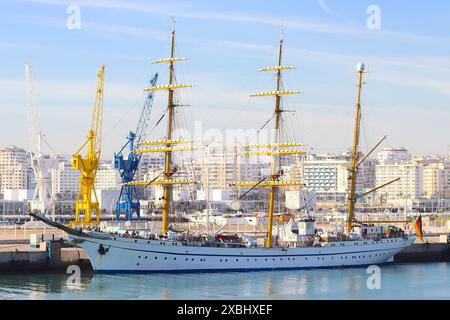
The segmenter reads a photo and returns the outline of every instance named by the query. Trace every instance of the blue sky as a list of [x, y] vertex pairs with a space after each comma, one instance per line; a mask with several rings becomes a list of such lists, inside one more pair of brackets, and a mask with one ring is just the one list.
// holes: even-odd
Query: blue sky
[[[81, 144], [88, 128], [95, 88], [95, 74], [101, 63], [106, 65], [104, 132], [104, 157], [108, 158], [121, 146], [128, 131], [135, 128], [140, 107], [144, 97], [142, 90], [154, 72], [160, 72], [162, 84], [168, 79], [165, 66], [151, 65], [150, 60], [168, 56], [172, 15], [177, 21], [177, 55], [189, 58], [187, 62], [178, 65], [177, 74], [179, 82], [194, 84], [194, 88], [183, 92], [183, 103], [191, 105], [186, 109], [187, 121], [202, 121], [204, 129], [259, 128], [271, 113], [271, 101], [248, 99], [251, 92], [273, 89], [273, 78], [255, 71], [263, 67], [275, 64], [280, 27], [285, 31], [285, 64], [297, 66], [297, 70], [285, 75], [286, 88], [302, 90], [302, 95], [289, 98], [289, 109], [295, 110], [296, 135], [312, 148], [325, 152], [342, 150], [351, 144], [356, 84], [355, 65], [363, 60], [368, 68], [364, 97], [363, 149], [385, 135], [389, 135], [387, 145], [407, 147], [416, 154], [447, 154], [450, 134], [450, 40], [449, 5], [448, 1], [314, 0], [181, 1], [19, 0], [3, 0], [0, 5], [0, 111], [3, 116], [0, 146], [14, 144], [28, 148], [24, 72], [24, 60], [33, 62], [37, 104], [41, 124], [47, 135], [47, 139], [58, 153], [72, 154]], [[72, 3], [81, 8], [81, 30], [66, 29], [67, 8]], [[366, 12], [369, 5], [377, 5], [381, 11], [381, 30], [368, 30], [365, 24], [370, 15]], [[162, 112], [166, 98], [159, 94], [155, 100], [154, 119]]]

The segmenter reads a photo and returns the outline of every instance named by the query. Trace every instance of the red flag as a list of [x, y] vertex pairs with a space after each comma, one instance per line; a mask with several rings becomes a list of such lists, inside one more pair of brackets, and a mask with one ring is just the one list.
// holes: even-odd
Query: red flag
[[420, 215], [417, 219], [414, 225], [417, 236], [423, 241], [424, 241], [423, 237], [422, 220], [422, 216]]

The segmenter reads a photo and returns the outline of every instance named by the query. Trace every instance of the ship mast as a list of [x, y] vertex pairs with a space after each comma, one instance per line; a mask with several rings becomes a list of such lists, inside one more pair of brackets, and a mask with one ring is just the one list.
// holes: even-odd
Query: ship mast
[[286, 95], [299, 94], [301, 91], [286, 91], [282, 89], [282, 71], [295, 69], [294, 67], [282, 65], [283, 41], [282, 33], [280, 37], [278, 56], [278, 65], [274, 67], [262, 68], [260, 72], [268, 72], [275, 71], [277, 80], [276, 85], [276, 91], [251, 94], [251, 97], [265, 97], [270, 96], [275, 97], [275, 106], [274, 110], [275, 124], [275, 133], [273, 144], [245, 146], [246, 149], [259, 149], [259, 151], [249, 151], [242, 153], [242, 155], [253, 156], [271, 156], [271, 175], [259, 182], [239, 182], [232, 184], [232, 186], [243, 187], [266, 187], [270, 188], [270, 192], [268, 214], [268, 222], [266, 244], [267, 249], [272, 247], [272, 235], [275, 200], [277, 196], [279, 187], [294, 186], [304, 186], [303, 183], [296, 181], [282, 181], [278, 180], [282, 175], [280, 167], [279, 159], [281, 155], [285, 155], [304, 154], [304, 152], [293, 148], [303, 146], [302, 144], [294, 143], [281, 143], [281, 135], [282, 113], [286, 111], [282, 109], [282, 97]]
[[351, 173], [350, 192], [348, 200], [348, 206], [347, 231], [349, 234], [352, 230], [353, 224], [354, 207], [357, 200], [355, 189], [356, 189], [356, 181], [357, 177], [359, 146], [360, 134], [361, 112], [361, 97], [363, 81], [363, 75], [365, 70], [365, 66], [363, 63], [359, 63], [357, 67], [358, 77], [358, 88], [356, 108], [356, 112], [354, 133], [354, 137], [352, 159]]
[[[272, 247], [273, 213], [274, 215], [275, 198], [277, 197], [278, 189], [276, 186], [271, 186], [270, 189], [269, 205], [268, 218], [267, 242], [266, 246], [268, 248]], [[280, 122], [282, 111], [280, 106], [281, 104], [281, 95], [277, 94], [275, 97], [275, 137], [274, 141], [275, 145], [280, 144]], [[276, 72], [277, 83], [276, 86], [276, 91], [280, 92], [281, 83], [282, 79], [281, 65], [282, 61], [283, 43], [283, 37], [281, 33], [280, 38], [278, 57], [278, 69]], [[272, 170], [270, 178], [271, 181], [274, 182], [280, 177], [280, 170], [279, 155], [276, 154], [272, 154]]]
[[175, 58], [175, 20], [173, 20], [174, 25], [171, 34], [171, 49], [170, 58], [166, 58], [153, 61], [154, 64], [165, 63], [169, 63], [169, 84], [167, 85], [147, 88], [143, 91], [151, 91], [168, 90], [167, 115], [167, 126], [165, 139], [156, 141], [148, 141], [140, 143], [140, 146], [148, 147], [149, 146], [156, 146], [160, 145], [162, 147], [150, 148], [142, 148], [132, 151], [135, 153], [164, 153], [165, 157], [164, 170], [162, 174], [163, 178], [161, 181], [156, 179], [148, 182], [146, 181], [136, 181], [126, 184], [129, 185], [142, 186], [155, 185], [159, 185], [163, 187], [163, 199], [162, 222], [161, 232], [164, 234], [169, 230], [169, 214], [171, 210], [172, 185], [183, 185], [194, 184], [196, 181], [184, 180], [174, 180], [172, 176], [176, 173], [172, 165], [172, 153], [175, 151], [191, 151], [195, 149], [188, 147], [173, 147], [175, 145], [190, 143], [193, 141], [181, 140], [174, 140], [173, 138], [175, 109], [177, 106], [174, 101], [175, 90], [179, 89], [193, 87], [189, 84], [177, 84], [175, 78], [175, 72], [174, 63], [187, 60], [184, 58]]
[[[172, 185], [163, 185], [164, 192], [163, 199], [162, 228], [162, 234], [166, 233], [168, 230], [168, 218], [170, 209], [171, 199], [171, 195]], [[168, 89], [168, 96], [167, 111], [168, 115], [167, 130], [166, 138], [169, 140], [172, 140], [173, 125], [174, 97], [174, 89]], [[171, 34], [171, 52], [169, 66], [169, 86], [173, 86], [174, 76], [174, 62], [175, 36], [175, 25]], [[171, 144], [166, 144], [167, 149], [165, 152], [165, 160], [164, 179], [169, 180], [171, 176], [172, 168], [172, 151], [170, 150]]]

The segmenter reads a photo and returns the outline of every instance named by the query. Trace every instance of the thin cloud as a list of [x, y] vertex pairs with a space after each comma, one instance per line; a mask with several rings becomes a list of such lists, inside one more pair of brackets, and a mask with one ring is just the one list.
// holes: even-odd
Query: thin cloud
[[[331, 34], [370, 37], [381, 39], [397, 39], [397, 40], [421, 42], [426, 41], [441, 41], [450, 42], [449, 38], [436, 37], [386, 30], [376, 31], [376, 32], [368, 30], [363, 26], [351, 26], [330, 24], [320, 20], [312, 20], [301, 17], [284, 17], [282, 18], [270, 16], [247, 14], [243, 14], [239, 12], [225, 12], [203, 11], [201, 7], [197, 5], [196, 9], [192, 11], [192, 6], [196, 6], [196, 2], [183, 2], [170, 5], [153, 1], [151, 4], [129, 1], [80, 0], [76, 3], [81, 7], [104, 9], [120, 10], [166, 16], [171, 16], [207, 20], [215, 20], [237, 22], [256, 23], [302, 30], [308, 32]], [[60, 0], [21, 0], [23, 1], [38, 4], [60, 6], [66, 6], [73, 4], [72, 1]], [[333, 12], [323, 1], [324, 7], [329, 12]]]
[[348, 23], [354, 24], [354, 22], [350, 20], [338, 13], [333, 10], [326, 4], [325, 0], [318, 0], [319, 5], [320, 7], [324, 12], [337, 18]]
[[[429, 71], [436, 72], [449, 71], [449, 69], [442, 67], [442, 62], [447, 60], [442, 58], [428, 59], [422, 57], [410, 58], [406, 57], [400, 58], [383, 58], [366, 56], [364, 60], [369, 61], [374, 65], [385, 68], [382, 74], [378, 72], [372, 74], [370, 78], [380, 81], [392, 84], [410, 87], [427, 89], [443, 95], [450, 95], [450, 82], [442, 80], [436, 77], [429, 76], [425, 77], [421, 75], [411, 73], [411, 69], [420, 69], [417, 71]], [[357, 56], [320, 51], [310, 50], [295, 48], [289, 48], [290, 54], [300, 57], [302, 61], [320, 62], [322, 64], [338, 65], [347, 67], [351, 67], [361, 60], [361, 57]], [[227, 47], [245, 50], [268, 51], [272, 51], [276, 49], [274, 46], [259, 44], [246, 43], [237, 41], [224, 41], [219, 44]], [[389, 70], [392, 66], [403, 69], [395, 72]], [[403, 70], [408, 71], [408, 75], [399, 73]]]

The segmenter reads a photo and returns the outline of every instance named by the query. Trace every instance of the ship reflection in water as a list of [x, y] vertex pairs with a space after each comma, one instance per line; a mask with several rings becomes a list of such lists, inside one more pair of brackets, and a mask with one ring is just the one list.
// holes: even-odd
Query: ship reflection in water
[[368, 290], [366, 281], [370, 275], [365, 268], [345, 269], [284, 271], [243, 273], [164, 274], [91, 274], [82, 277], [80, 286], [76, 287], [67, 282], [68, 274], [0, 275], [0, 299], [155, 299], [159, 300], [180, 299], [265, 299], [273, 300], [284, 299], [450, 299], [450, 269], [448, 263], [440, 264], [416, 264], [386, 265], [381, 268], [381, 290]]

